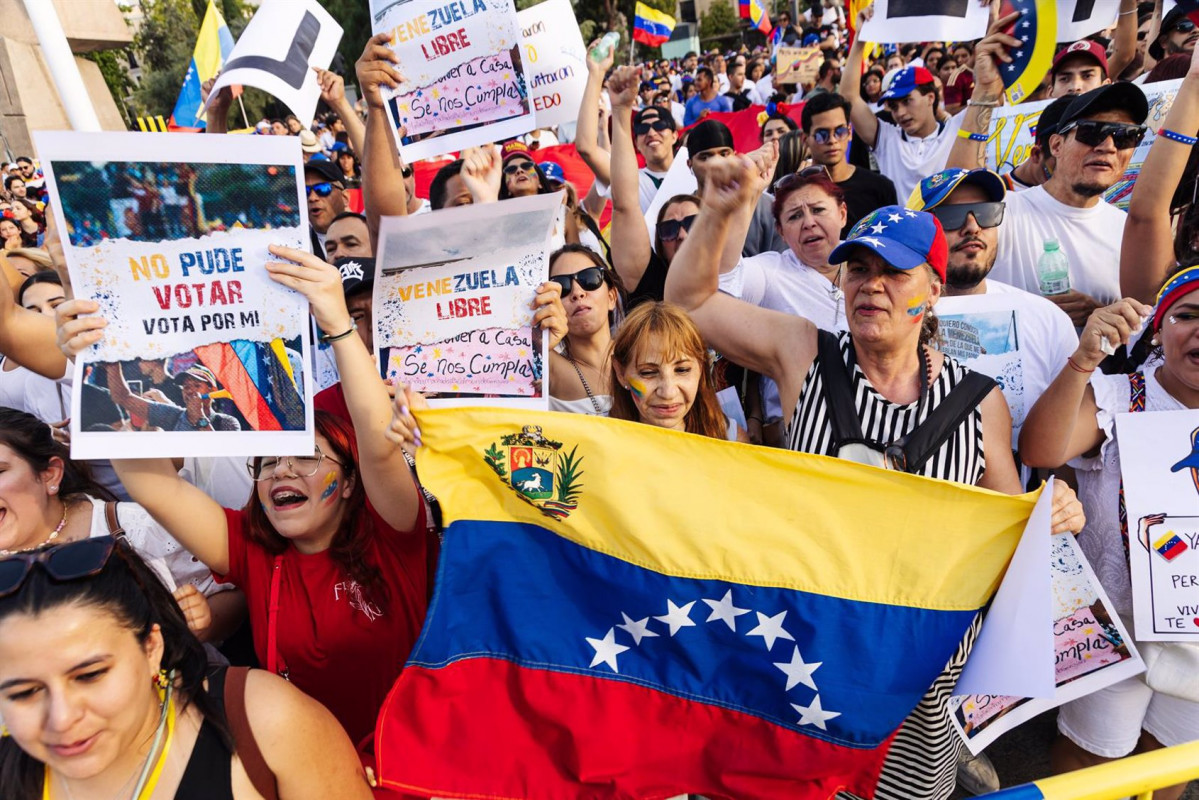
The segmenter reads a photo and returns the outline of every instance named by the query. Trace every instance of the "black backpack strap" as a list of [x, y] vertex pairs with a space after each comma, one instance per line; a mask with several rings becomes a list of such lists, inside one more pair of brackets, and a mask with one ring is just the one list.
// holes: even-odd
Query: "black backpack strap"
[[968, 372], [963, 379], [930, 413], [923, 424], [919, 425], [907, 438], [904, 448], [908, 473], [918, 473], [926, 462], [948, 439], [962, 422], [997, 385], [996, 381], [978, 372]]
[[823, 329], [817, 329], [819, 370], [822, 380], [827, 415], [832, 428], [834, 456], [842, 444], [852, 441], [860, 441], [864, 438], [860, 421], [857, 416], [853, 390], [848, 369], [841, 353], [840, 341], [836, 335]]

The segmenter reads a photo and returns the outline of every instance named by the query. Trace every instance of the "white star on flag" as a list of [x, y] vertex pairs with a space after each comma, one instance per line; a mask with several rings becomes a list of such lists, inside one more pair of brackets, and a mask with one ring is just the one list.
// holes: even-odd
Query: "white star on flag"
[[615, 642], [615, 628], [610, 628], [603, 639], [597, 639], [586, 637], [586, 641], [595, 649], [595, 654], [589, 666], [594, 667], [601, 663], [607, 664], [613, 671], [618, 673], [617, 658], [619, 654], [629, 650], [628, 646], [620, 645]]
[[821, 666], [823, 662], [804, 663], [799, 650], [796, 646], [790, 662], [774, 662], [774, 665], [787, 675], [786, 691], [790, 690], [801, 683], [816, 691], [817, 687], [811, 676], [814, 671]]
[[1021, 27], [1026, 28], [1030, 27], [1031, 22], [1027, 21], [1024, 21], [1021, 26]]
[[785, 610], [771, 618], [760, 612], [756, 612], [759, 624], [745, 635], [750, 636], [757, 635], [763, 637], [768, 651], [771, 650], [776, 640], [781, 638], [794, 641], [794, 637], [782, 628], [783, 620], [787, 612]]
[[1024, 51], [1023, 50], [1019, 50], [1018, 52], [1017, 50], [1016, 57], [1018, 58], [1023, 57], [1024, 53]]
[[654, 618], [668, 625], [670, 635], [673, 637], [681, 627], [693, 627], [697, 624], [689, 618], [690, 609], [695, 605], [695, 601], [690, 602], [681, 607], [676, 606], [673, 601], [668, 599], [668, 612], [666, 615], [656, 616]]
[[878, 239], [871, 237], [862, 236], [854, 241], [866, 242], [870, 243], [875, 246], [880, 248], [884, 244]]
[[749, 613], [749, 609], [738, 608], [733, 604], [730, 589], [721, 600], [702, 599], [705, 603], [711, 607], [712, 611], [706, 621], [710, 622], [718, 620], [725, 622], [732, 631], [736, 632], [735, 618], [744, 614]]
[[879, 222], [874, 225], [869, 227], [870, 231], [876, 234], [881, 234], [885, 229], [886, 231], [886, 227], [883, 223]]
[[910, 209], [906, 209], [903, 214], [909, 218], [914, 218], [917, 216], [916, 212]]
[[620, 612], [625, 622], [616, 626], [623, 629], [633, 637], [635, 645], [639, 645], [642, 638], [653, 637], [659, 637], [658, 633], [648, 629], [648, 622], [649, 616], [638, 621], [634, 621], [626, 613]]
[[900, 222], [902, 218], [900, 214], [893, 213], [888, 215], [888, 221], [893, 222]]
[[1015, 65], [1010, 65], [1006, 68], [1008, 72], [1013, 72], [1017, 69]]
[[791, 704], [794, 709], [802, 715], [797, 724], [801, 726], [811, 724], [816, 726], [823, 730], [827, 730], [825, 722], [839, 716], [841, 712], [826, 711], [822, 709], [819, 695], [815, 695], [811, 705], [806, 707], [796, 704]]

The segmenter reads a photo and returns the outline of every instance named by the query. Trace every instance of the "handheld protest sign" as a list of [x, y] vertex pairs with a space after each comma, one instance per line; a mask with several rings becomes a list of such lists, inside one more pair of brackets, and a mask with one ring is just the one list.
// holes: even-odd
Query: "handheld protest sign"
[[824, 55], [818, 46], [800, 48], [786, 47], [781, 47], [776, 50], [777, 58], [777, 74], [774, 81], [778, 84], [786, 84], [793, 83], [808, 87], [814, 84]]
[[866, 41], [880, 43], [900, 43], [934, 41], [967, 41], [979, 39], [986, 35], [989, 18], [989, 9], [975, 0], [875, 0], [873, 17], [863, 25], [858, 34]]
[[518, 136], [537, 127], [521, 52], [521, 31], [512, 0], [370, 0], [373, 34], [388, 32], [405, 81], [397, 89], [383, 89], [388, 112], [402, 157], [408, 163], [473, 146]]
[[518, 13], [523, 45], [522, 59], [526, 69], [537, 126], [544, 128], [575, 121], [587, 80], [586, 49], [569, 0], [547, 0]]
[[96, 301], [107, 324], [100, 341], [79, 355], [74, 366], [71, 420], [73, 458], [116, 458], [311, 454], [314, 441], [307, 300], [270, 280], [264, 267], [270, 243], [308, 250], [309, 234], [300, 149], [295, 137], [161, 136], [151, 134], [42, 132], [35, 134], [75, 296]]
[[1003, 0], [999, 13], [1000, 18], [1018, 11], [1021, 15], [1005, 32], [1021, 40], [1024, 45], [1011, 51], [1012, 63], [999, 66], [1005, 89], [1005, 96], [1008, 103], [1017, 104], [1036, 91], [1051, 67], [1056, 48], [1057, 12], [1054, 0]]
[[312, 120], [320, 97], [320, 87], [313, 67], [327, 68], [332, 61], [343, 33], [342, 28], [316, 0], [266, 0], [257, 10], [234, 47], [209, 96], [210, 101], [222, 87], [233, 85], [250, 85], [266, 91], [280, 100], [301, 120]]
[[561, 217], [562, 193], [554, 193], [440, 210], [437, 214], [383, 218], [380, 227], [373, 301], [374, 344], [384, 377], [436, 395], [430, 405], [486, 405], [546, 409], [548, 404], [547, 334], [532, 327], [532, 303], [538, 286], [548, 280], [550, 236]]

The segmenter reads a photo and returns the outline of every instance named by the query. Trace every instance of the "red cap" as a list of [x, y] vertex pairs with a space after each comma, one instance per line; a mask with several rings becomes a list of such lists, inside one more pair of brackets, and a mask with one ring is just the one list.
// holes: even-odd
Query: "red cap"
[[513, 140], [503, 144], [501, 152], [503, 161], [506, 161], [515, 156], [523, 156], [531, 160], [532, 158], [529, 147], [519, 140]]
[[1105, 49], [1097, 42], [1090, 40], [1080, 40], [1071, 44], [1059, 52], [1053, 62], [1050, 73], [1056, 72], [1061, 62], [1068, 57], [1080, 54], [1089, 56], [1095, 60], [1103, 71], [1104, 77], [1108, 77], [1108, 62]]

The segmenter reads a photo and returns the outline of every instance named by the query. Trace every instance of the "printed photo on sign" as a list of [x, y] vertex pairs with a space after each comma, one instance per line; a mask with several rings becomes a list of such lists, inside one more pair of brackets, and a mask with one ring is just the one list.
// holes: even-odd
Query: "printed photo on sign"
[[1009, 309], [966, 313], [939, 314], [941, 339], [936, 348], [969, 368], [994, 378], [1003, 392], [1011, 411], [1013, 429], [1019, 429], [1026, 415], [1024, 379], [1016, 311]]
[[950, 704], [952, 723], [974, 754], [980, 752], [1003, 733], [1043, 712], [1142, 672], [1144, 664], [1072, 535], [1053, 536], [1051, 554], [1051, 584], [1053, 596], [1053, 634], [1055, 654], [1055, 691], [1052, 699], [1034, 699], [996, 695], [968, 695], [951, 697]]
[[403, 158], [409, 162], [526, 133], [537, 126], [522, 60], [520, 28], [512, 0], [371, 0], [372, 25], [374, 33], [388, 32], [405, 82], [395, 89], [384, 89], [389, 114]]
[[309, 319], [305, 299], [271, 280], [264, 269], [270, 243], [305, 248], [308, 240], [299, 153], [286, 142], [228, 136], [164, 137], [147, 134], [53, 134], [38, 134], [38, 146], [64, 242], [64, 252], [76, 297], [96, 300], [107, 323], [102, 339], [76, 360], [72, 404], [72, 455], [77, 458], [216, 455], [297, 454], [311, 452], [313, 435], [306, 333]]
[[431, 395], [432, 405], [500, 405], [543, 409], [547, 408], [546, 334], [532, 327], [532, 303], [538, 286], [547, 280], [550, 236], [561, 201], [560, 193], [447, 209], [437, 214], [383, 219], [380, 230], [373, 303], [374, 341], [384, 377]]
[[1199, 411], [1173, 411], [1119, 414], [1117, 421], [1128, 524], [1128, 543], [1132, 581], [1135, 634], [1138, 640], [1199, 642]]
[[518, 13], [523, 45], [523, 59], [538, 127], [544, 128], [575, 121], [587, 79], [586, 50], [570, 0], [547, 0]]

